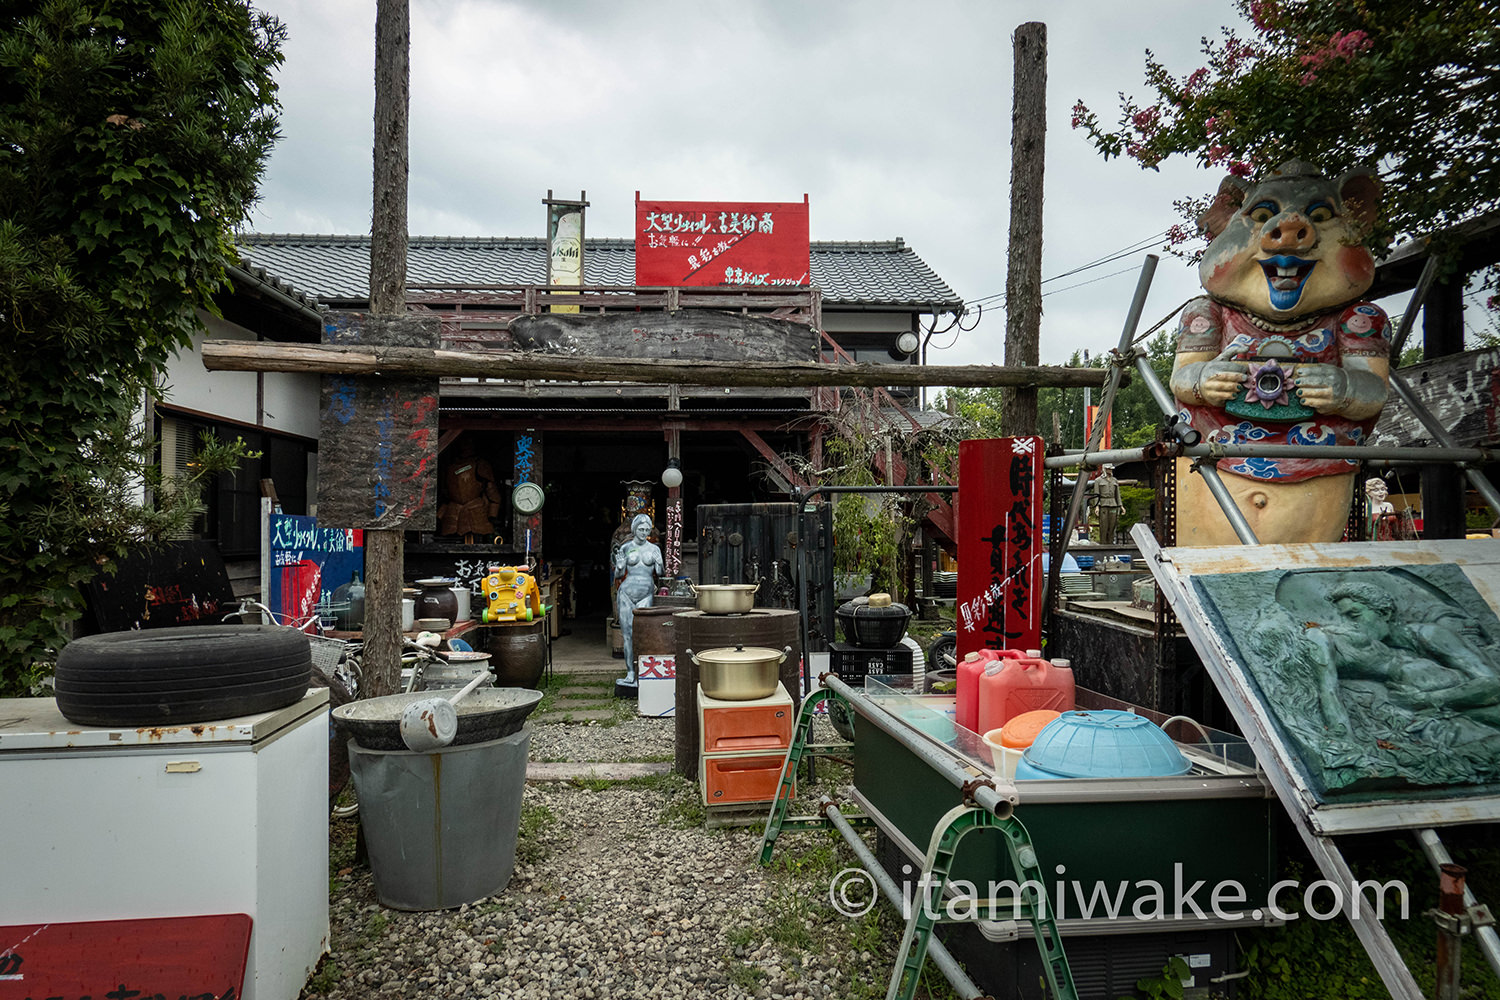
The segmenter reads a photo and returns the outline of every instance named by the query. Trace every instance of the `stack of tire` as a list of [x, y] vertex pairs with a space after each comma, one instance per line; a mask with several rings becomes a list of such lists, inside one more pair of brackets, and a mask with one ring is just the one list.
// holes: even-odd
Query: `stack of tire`
[[69, 643], [60, 653], [55, 678], [57, 708], [68, 721], [90, 726], [160, 727], [206, 722], [268, 712], [296, 703], [306, 692], [312, 679], [312, 661], [308, 637], [292, 629], [260, 625], [217, 625], [118, 632], [82, 637]]

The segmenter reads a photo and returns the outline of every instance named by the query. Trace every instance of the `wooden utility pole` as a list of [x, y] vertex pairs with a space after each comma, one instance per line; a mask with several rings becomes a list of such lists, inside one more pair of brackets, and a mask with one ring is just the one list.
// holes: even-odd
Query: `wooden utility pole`
[[[407, 0], [376, 0], [372, 234], [369, 279], [369, 311], [372, 317], [399, 317], [406, 313], [408, 136], [409, 108], [409, 8]], [[365, 531], [366, 617], [364, 625], [364, 695], [373, 696], [392, 694], [400, 689], [401, 625], [404, 531], [399, 527]]]
[[[1011, 193], [1006, 303], [1007, 307], [1005, 365], [1014, 368], [1037, 366], [1039, 359], [1044, 164], [1046, 117], [1046, 25], [1030, 21], [1020, 26], [1013, 37], [1014, 82], [1013, 87]], [[1008, 435], [1032, 435], [1037, 429], [1037, 397], [1034, 389], [1016, 389], [1004, 394], [1001, 410], [1002, 431]]]

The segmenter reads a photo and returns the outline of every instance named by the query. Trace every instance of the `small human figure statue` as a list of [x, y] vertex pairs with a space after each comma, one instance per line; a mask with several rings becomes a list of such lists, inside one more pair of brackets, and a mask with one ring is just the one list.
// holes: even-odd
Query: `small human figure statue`
[[614, 574], [619, 581], [617, 593], [617, 615], [621, 631], [627, 670], [624, 684], [636, 684], [636, 663], [633, 647], [633, 621], [635, 608], [650, 606], [657, 588], [656, 580], [665, 570], [663, 555], [659, 547], [649, 540], [654, 525], [647, 514], [639, 514], [631, 521], [631, 536], [621, 543], [614, 554]]
[[[1372, 171], [1358, 167], [1332, 179], [1305, 162], [1291, 161], [1253, 181], [1228, 176], [1199, 222], [1211, 240], [1199, 268], [1206, 295], [1189, 303], [1181, 314], [1171, 388], [1183, 416], [1208, 444], [1320, 446], [1365, 444], [1388, 394], [1389, 350], [1387, 315], [1377, 306], [1361, 299], [1373, 283], [1374, 259], [1364, 242], [1378, 216], [1380, 185]], [[1355, 485], [1354, 464], [1341, 458], [1223, 457], [1214, 462], [1224, 486], [1260, 542], [1336, 542], [1344, 531]], [[1236, 545], [1239, 537], [1188, 458], [1178, 464], [1177, 545]]]
[[1385, 541], [1394, 540], [1395, 512], [1393, 505], [1387, 499], [1389, 492], [1385, 481], [1378, 477], [1371, 477], [1366, 482], [1364, 487], [1368, 500], [1369, 522], [1367, 535], [1371, 540]]
[[1088, 487], [1095, 504], [1099, 527], [1100, 544], [1114, 545], [1119, 513], [1123, 508], [1120, 496], [1120, 484], [1113, 474], [1113, 464], [1103, 464], [1099, 474]]

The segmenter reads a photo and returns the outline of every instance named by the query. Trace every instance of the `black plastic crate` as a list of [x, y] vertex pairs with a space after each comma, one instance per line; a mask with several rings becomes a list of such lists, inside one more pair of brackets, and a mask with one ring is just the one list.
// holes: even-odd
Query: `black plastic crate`
[[831, 642], [829, 646], [829, 669], [846, 682], [860, 681], [867, 675], [912, 674], [914, 667], [914, 650], [905, 644], [887, 648], [869, 648], [843, 642]]

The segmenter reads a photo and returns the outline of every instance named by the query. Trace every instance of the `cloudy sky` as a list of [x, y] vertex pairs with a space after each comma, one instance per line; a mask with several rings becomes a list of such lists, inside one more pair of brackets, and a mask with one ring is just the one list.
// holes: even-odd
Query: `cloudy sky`
[[[1119, 91], [1143, 94], [1143, 56], [1148, 47], [1179, 74], [1199, 66], [1200, 39], [1239, 21], [1228, 0], [1150, 0], [1146, 2], [970, 0], [632, 0], [412, 0], [410, 231], [415, 236], [542, 236], [546, 192], [568, 198], [587, 191], [589, 236], [629, 237], [635, 196], [667, 200], [798, 201], [809, 195], [813, 240], [887, 240], [900, 236], [967, 301], [989, 301], [975, 329], [933, 336], [930, 364], [1003, 363], [1005, 289], [1014, 29], [1031, 20], [1049, 28], [1044, 280], [1156, 237], [1176, 221], [1172, 200], [1216, 189], [1220, 175], [1178, 161], [1153, 174], [1121, 160], [1105, 162], [1069, 125], [1071, 106], [1080, 98], [1111, 121]], [[363, 233], [369, 232], [374, 0], [259, 0], [288, 25], [287, 61], [280, 74], [284, 137], [271, 160], [251, 227], [258, 232]], [[1042, 360], [1061, 364], [1076, 348], [1103, 352], [1117, 343], [1144, 252], [1045, 284]], [[1153, 323], [1196, 292], [1196, 271], [1177, 258], [1163, 256], [1143, 320]]]

